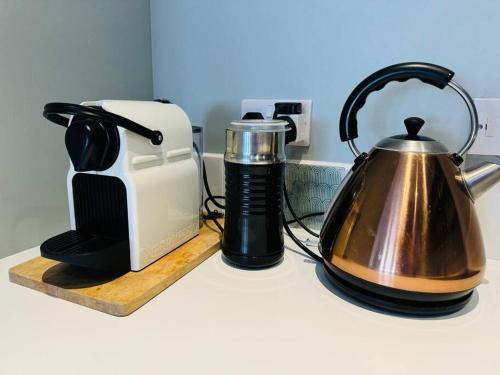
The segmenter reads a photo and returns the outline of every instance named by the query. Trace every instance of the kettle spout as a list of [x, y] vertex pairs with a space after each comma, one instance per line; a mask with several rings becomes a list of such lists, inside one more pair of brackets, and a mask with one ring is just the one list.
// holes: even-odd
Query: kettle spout
[[484, 161], [475, 167], [462, 172], [463, 181], [467, 189], [474, 200], [481, 195], [498, 182], [500, 182], [500, 164]]

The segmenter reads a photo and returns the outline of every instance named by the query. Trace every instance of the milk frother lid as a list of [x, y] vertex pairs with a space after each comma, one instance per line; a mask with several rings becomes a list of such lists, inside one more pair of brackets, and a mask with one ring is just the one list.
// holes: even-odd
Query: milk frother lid
[[288, 123], [282, 120], [267, 120], [253, 119], [251, 120], [242, 120], [232, 121], [228, 129], [233, 131], [256, 132], [283, 132], [291, 129], [287, 127]]
[[232, 122], [226, 131], [226, 150], [224, 156], [224, 161], [240, 164], [257, 165], [281, 163], [286, 159], [284, 150], [285, 148], [285, 133], [288, 129], [288, 122], [281, 120], [238, 120]]

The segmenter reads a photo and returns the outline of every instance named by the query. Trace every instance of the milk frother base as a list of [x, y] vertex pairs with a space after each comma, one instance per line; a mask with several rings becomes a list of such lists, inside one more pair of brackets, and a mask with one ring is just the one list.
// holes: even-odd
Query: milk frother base
[[455, 293], [428, 293], [410, 292], [378, 285], [361, 279], [349, 274], [330, 264], [324, 264], [324, 268], [326, 276], [333, 285], [346, 294], [366, 304], [394, 313], [418, 316], [435, 316], [451, 314], [460, 310], [470, 301], [473, 291], [469, 290]]
[[233, 265], [238, 267], [245, 268], [258, 269], [271, 267], [281, 262], [283, 258], [283, 250], [278, 253], [270, 256], [264, 257], [255, 257], [249, 256], [235, 255], [228, 253], [223, 253], [223, 258], [229, 263]]

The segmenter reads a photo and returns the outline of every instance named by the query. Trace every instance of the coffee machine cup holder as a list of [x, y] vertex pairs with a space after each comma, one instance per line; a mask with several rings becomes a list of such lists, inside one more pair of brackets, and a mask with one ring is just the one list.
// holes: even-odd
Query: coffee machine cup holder
[[108, 273], [120, 273], [130, 271], [129, 243], [128, 239], [117, 238], [101, 235], [91, 234], [76, 230], [70, 230], [45, 241], [40, 248], [43, 257], [74, 265], [101, 271]]

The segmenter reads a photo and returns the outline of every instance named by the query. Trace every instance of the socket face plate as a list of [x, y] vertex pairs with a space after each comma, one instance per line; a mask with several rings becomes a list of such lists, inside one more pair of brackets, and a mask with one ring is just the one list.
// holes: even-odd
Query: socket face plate
[[293, 120], [297, 127], [297, 137], [296, 141], [290, 143], [289, 145], [308, 147], [310, 144], [310, 133], [312, 114], [312, 100], [296, 99], [243, 99], [241, 105], [241, 116], [243, 116], [249, 112], [260, 112], [266, 120], [272, 119], [275, 107], [275, 103], [285, 102], [302, 103], [302, 114], [298, 115], [289, 115]]
[[489, 155], [500, 155], [500, 132], [498, 128], [500, 125], [500, 98], [475, 98], [474, 100], [477, 110], [480, 127], [478, 134], [474, 143], [468, 153], [470, 154]]

